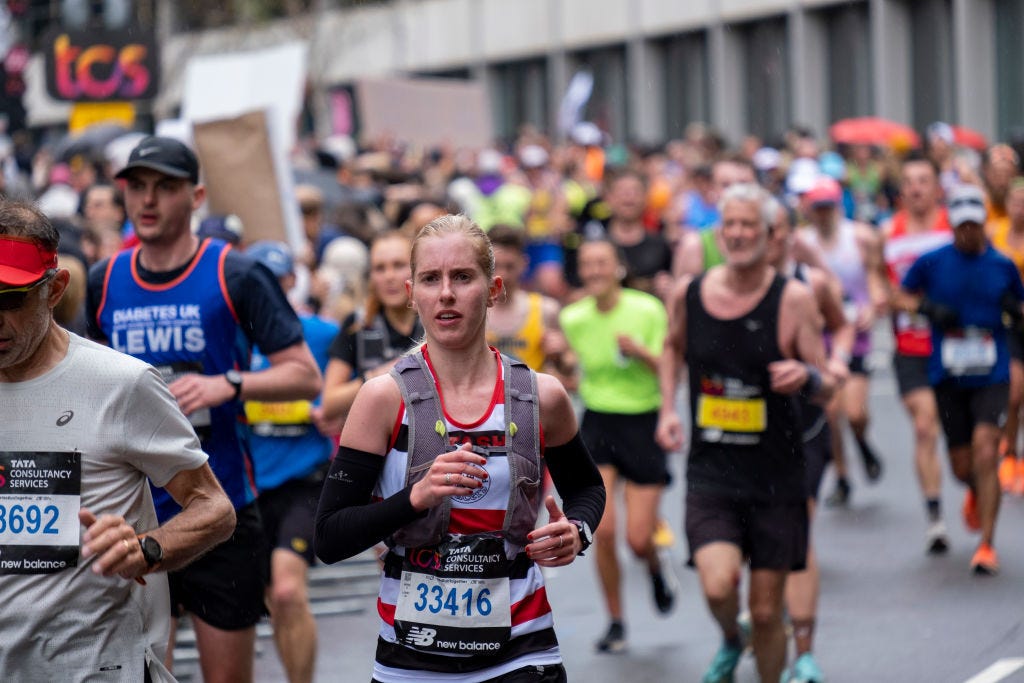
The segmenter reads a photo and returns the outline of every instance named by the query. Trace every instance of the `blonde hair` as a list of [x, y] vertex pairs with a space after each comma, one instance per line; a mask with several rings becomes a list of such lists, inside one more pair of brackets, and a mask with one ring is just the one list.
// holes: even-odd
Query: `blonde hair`
[[[382, 312], [382, 306], [379, 297], [372, 287], [368, 287], [365, 298], [364, 309], [365, 314], [361, 327], [368, 330], [373, 326], [376, 316]], [[398, 230], [390, 230], [378, 235], [371, 241], [369, 251], [369, 268], [372, 272], [374, 247], [388, 241], [401, 241], [411, 248], [412, 240], [404, 233]], [[360, 326], [357, 318], [354, 327], [353, 332]]]
[[489, 279], [493, 277], [495, 268], [493, 250], [489, 239], [486, 234], [474, 221], [464, 214], [447, 214], [429, 222], [420, 230], [412, 244], [411, 257], [411, 274], [415, 276], [417, 265], [417, 249], [420, 242], [424, 239], [449, 235], [464, 235], [471, 241], [477, 256], [477, 262], [484, 274]]

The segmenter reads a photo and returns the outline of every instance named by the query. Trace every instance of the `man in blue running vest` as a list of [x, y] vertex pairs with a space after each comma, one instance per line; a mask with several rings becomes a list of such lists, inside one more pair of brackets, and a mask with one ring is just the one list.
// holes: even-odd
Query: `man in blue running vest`
[[[90, 272], [87, 304], [90, 335], [116, 349], [151, 363], [162, 372], [183, 413], [188, 416], [210, 458], [210, 465], [235, 508], [237, 523], [233, 537], [187, 568], [170, 574], [172, 610], [192, 614], [204, 681], [252, 681], [256, 623], [264, 613], [265, 562], [266, 544], [255, 502], [256, 492], [242, 401], [254, 399], [271, 401], [313, 399], [322, 385], [317, 365], [303, 339], [302, 327], [272, 273], [218, 239], [199, 239], [190, 231], [191, 214], [203, 204], [206, 189], [199, 182], [199, 162], [190, 148], [174, 139], [148, 136], [137, 145], [117, 177], [125, 181], [125, 204], [140, 244], [95, 265]], [[177, 505], [160, 491], [154, 491], [154, 501], [161, 521], [177, 512]], [[260, 347], [270, 366], [258, 372], [249, 371], [252, 346]]]

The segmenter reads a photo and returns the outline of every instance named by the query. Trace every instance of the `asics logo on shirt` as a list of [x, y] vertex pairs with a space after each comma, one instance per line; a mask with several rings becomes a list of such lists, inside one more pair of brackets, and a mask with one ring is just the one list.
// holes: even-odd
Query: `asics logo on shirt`
[[56, 425], [60, 427], [67, 425], [70, 422], [74, 415], [73, 411], [67, 410], [58, 417], [56, 421]]

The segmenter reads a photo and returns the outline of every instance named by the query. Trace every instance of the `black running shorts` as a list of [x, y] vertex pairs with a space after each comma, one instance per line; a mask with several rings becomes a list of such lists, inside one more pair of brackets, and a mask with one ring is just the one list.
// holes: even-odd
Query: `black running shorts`
[[229, 631], [253, 627], [267, 612], [263, 594], [270, 578], [267, 574], [267, 546], [257, 506], [254, 501], [236, 511], [236, 529], [229, 539], [181, 570], [168, 572], [172, 612], [175, 617], [187, 612], [216, 628]]
[[943, 382], [935, 387], [935, 393], [939, 415], [949, 448], [971, 445], [974, 429], [979, 424], [988, 424], [1001, 428], [1006, 422], [1009, 391], [1009, 384], [1003, 383], [980, 387], [968, 388], [959, 387], [949, 382]]
[[580, 429], [581, 436], [596, 465], [612, 465], [624, 479], [640, 485], [666, 485], [671, 481], [667, 466], [667, 455], [654, 439], [657, 423], [657, 412], [644, 413], [635, 415], [600, 413], [586, 409]]
[[690, 551], [690, 565], [698, 549], [712, 542], [725, 542], [738, 546], [748, 561], [751, 569], [766, 569], [784, 571], [800, 571], [806, 568], [809, 528], [807, 501], [773, 503], [736, 500], [719, 496], [688, 492], [685, 507], [685, 528]]
[[1024, 336], [1020, 331], [1015, 328], [1007, 329], [1008, 350], [1011, 360], [1024, 361]]
[[820, 428], [815, 431], [813, 436], [803, 441], [803, 449], [806, 463], [805, 472], [806, 491], [809, 499], [817, 500], [820, 487], [825, 472], [831, 461], [831, 431], [827, 422], [822, 418]]
[[271, 550], [279, 548], [289, 550], [304, 558], [312, 566], [315, 560], [313, 549], [313, 535], [317, 508], [322, 487], [322, 477], [311, 477], [287, 481], [280, 486], [260, 493], [258, 503], [264, 531]]
[[912, 356], [896, 353], [893, 358], [893, 367], [895, 372], [899, 394], [904, 396], [915, 390], [930, 387], [928, 375], [928, 368], [929, 358], [925, 356]]

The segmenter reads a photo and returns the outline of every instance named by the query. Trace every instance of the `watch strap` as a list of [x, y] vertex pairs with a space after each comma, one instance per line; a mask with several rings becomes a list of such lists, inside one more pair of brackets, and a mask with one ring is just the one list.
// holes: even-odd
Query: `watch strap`
[[[148, 572], [154, 571], [161, 563], [163, 558], [162, 548], [156, 539], [146, 535], [139, 535], [137, 537], [143, 557], [148, 567]], [[157, 551], [157, 556], [153, 557], [152, 553], [148, 551], [146, 541], [156, 545]]]
[[591, 535], [588, 531], [588, 527], [582, 520], [570, 519], [570, 523], [576, 527], [581, 544], [581, 549], [577, 556], [582, 556], [587, 549], [592, 545], [593, 540]]
[[235, 370], [230, 370], [224, 374], [225, 379], [234, 387], [234, 393], [233, 400], [237, 401], [240, 397], [242, 389], [242, 380], [241, 373]]

